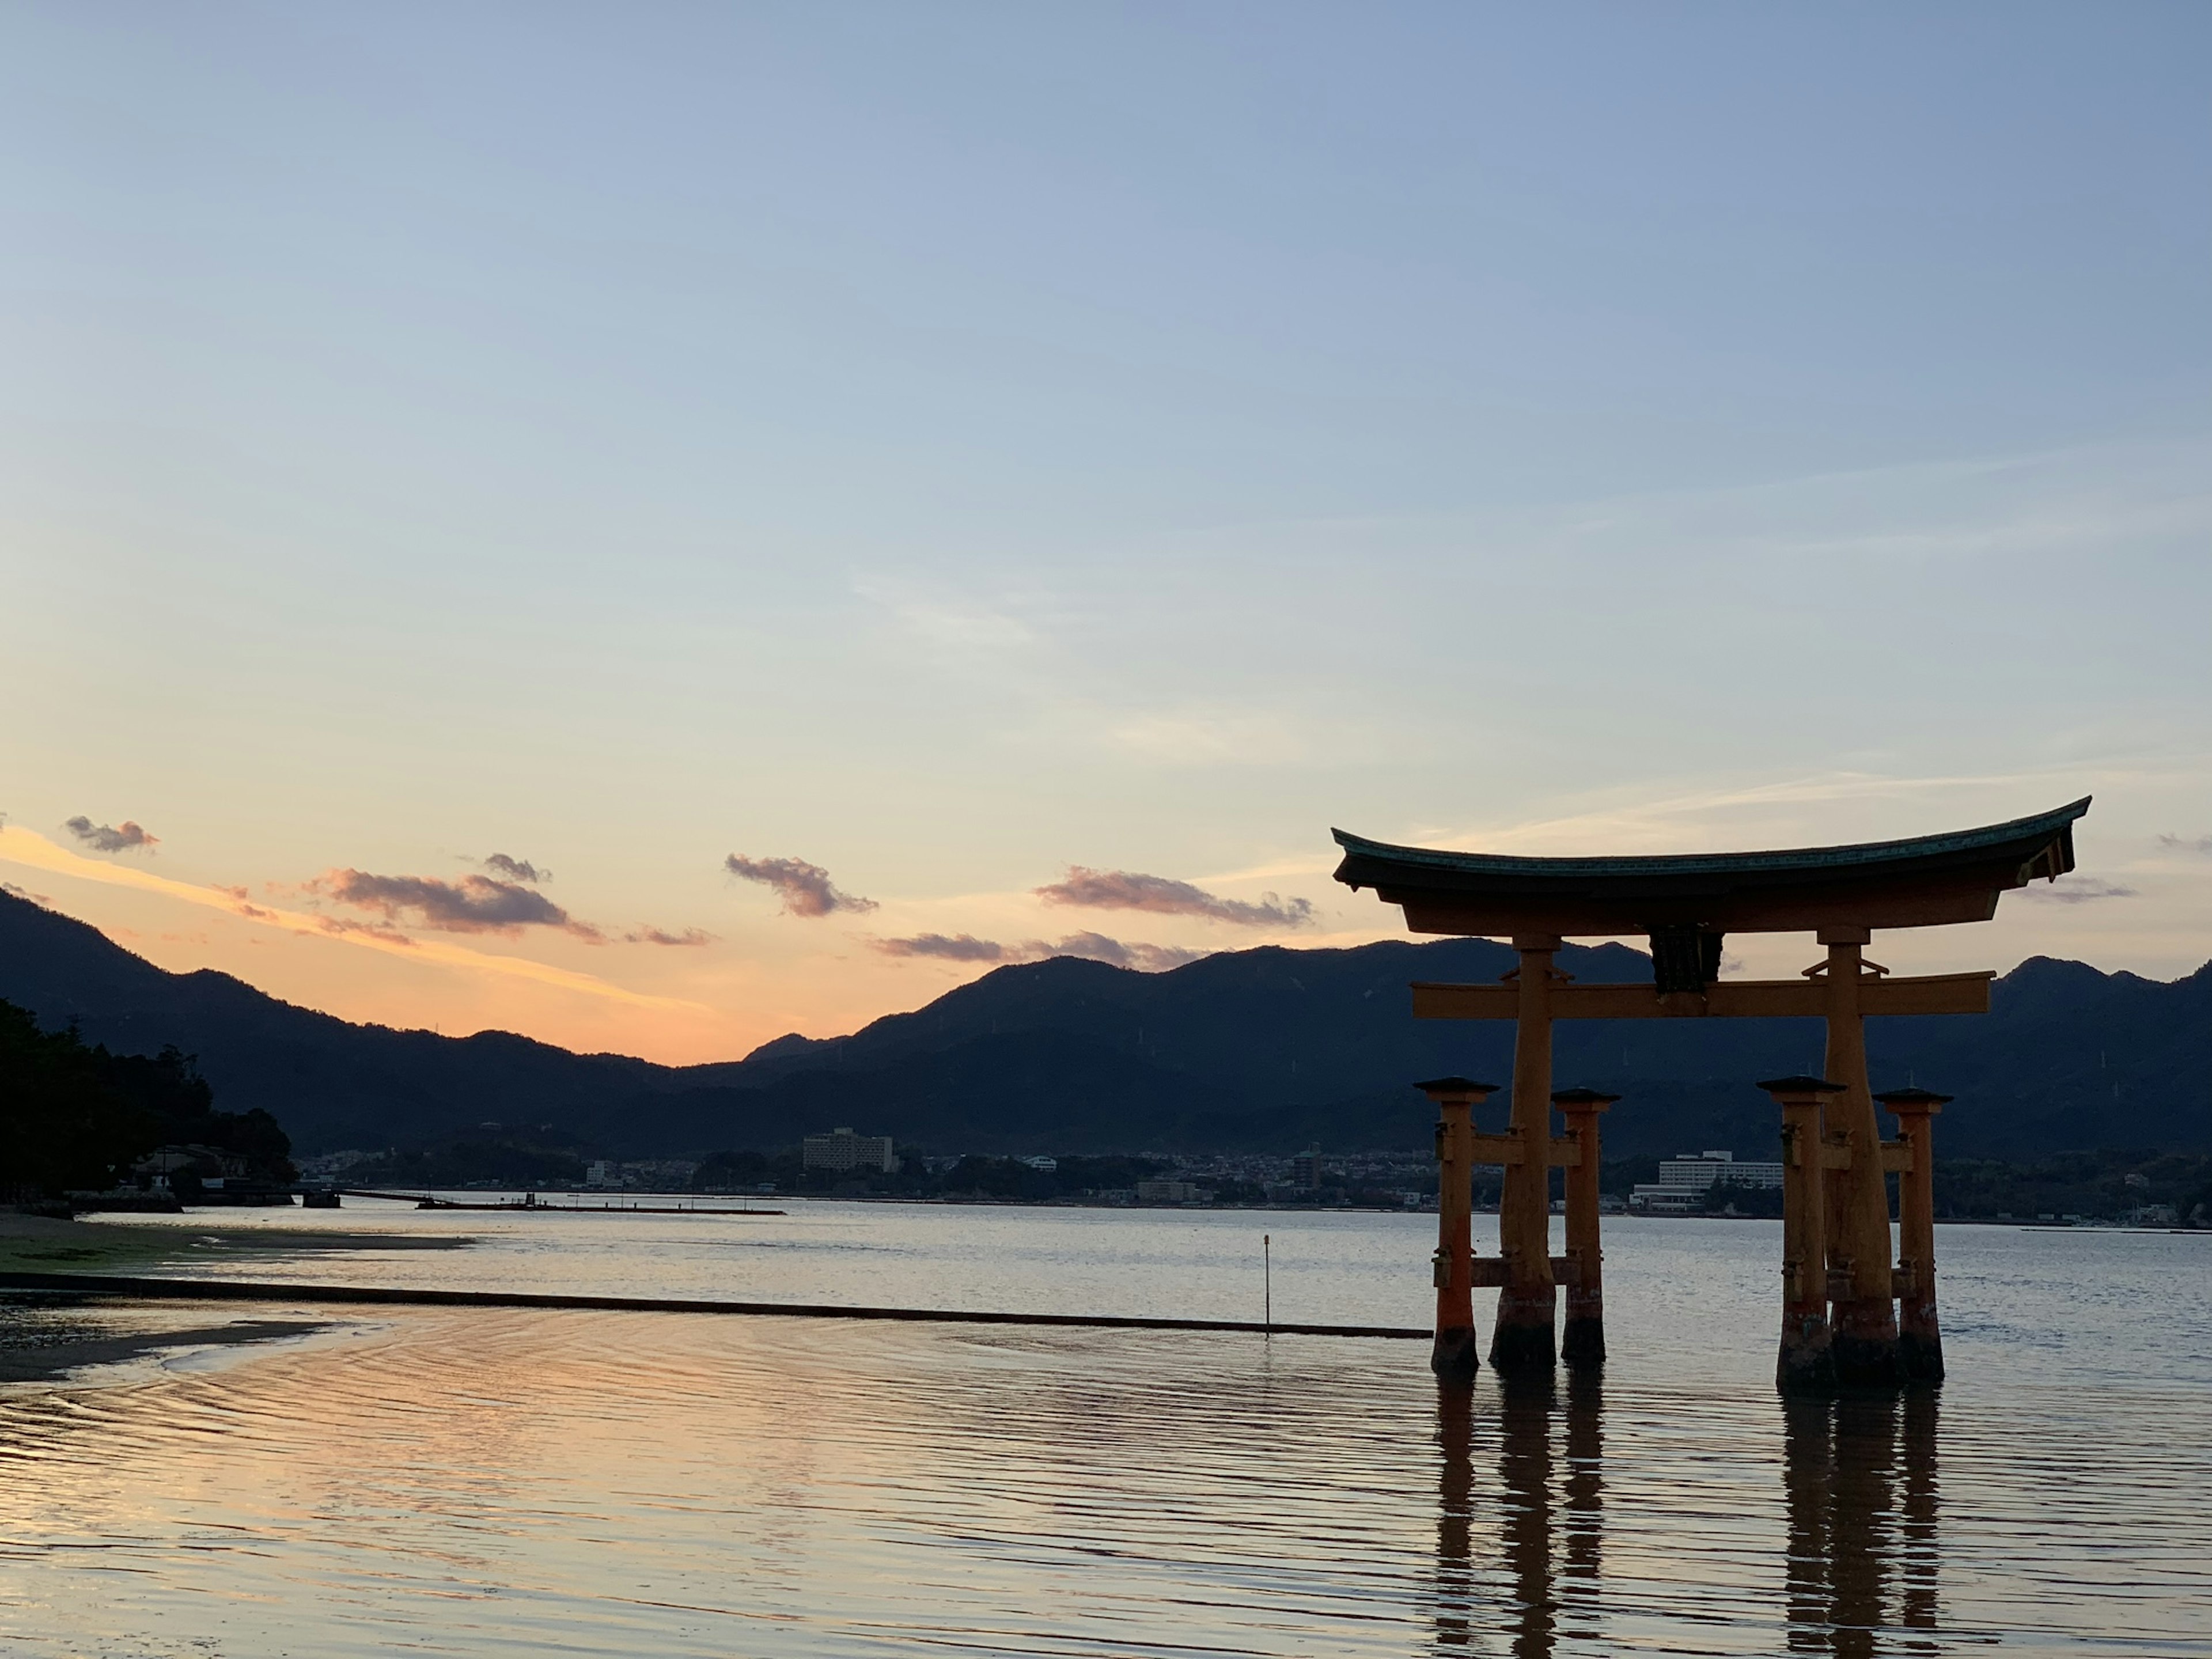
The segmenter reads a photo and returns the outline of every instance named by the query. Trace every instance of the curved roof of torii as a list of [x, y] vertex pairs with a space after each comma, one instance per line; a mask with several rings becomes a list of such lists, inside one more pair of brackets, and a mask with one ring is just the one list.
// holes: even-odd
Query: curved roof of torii
[[2071, 827], [2090, 807], [2086, 798], [2050, 811], [1995, 825], [1897, 841], [1778, 851], [1601, 858], [1536, 858], [1401, 847], [1333, 831], [1345, 854], [1334, 878], [1403, 907], [1413, 932], [1499, 936], [1518, 933], [1621, 936], [1688, 927], [1711, 932], [1800, 932], [1834, 927], [1892, 928], [1989, 920], [2001, 893], [2039, 878], [2054, 879], [2075, 867]]

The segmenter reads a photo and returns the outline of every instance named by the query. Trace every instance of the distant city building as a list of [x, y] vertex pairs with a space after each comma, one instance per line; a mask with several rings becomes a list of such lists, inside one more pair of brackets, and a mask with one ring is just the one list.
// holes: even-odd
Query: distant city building
[[621, 1178], [615, 1166], [608, 1159], [595, 1160], [586, 1167], [583, 1185], [589, 1188], [604, 1188], [621, 1185]]
[[1320, 1149], [1316, 1144], [1310, 1146], [1305, 1152], [1294, 1157], [1292, 1160], [1292, 1186], [1309, 1191], [1317, 1191], [1322, 1184], [1322, 1164]]
[[1139, 1180], [1134, 1189], [1135, 1196], [1139, 1202], [1191, 1202], [1199, 1200], [1206, 1195], [1203, 1190], [1194, 1183], [1185, 1181], [1163, 1178]]
[[1057, 1172], [1057, 1160], [1054, 1157], [1039, 1155], [1019, 1158], [1019, 1162], [1033, 1170], [1048, 1173]]
[[1731, 1152], [1710, 1150], [1697, 1155], [1685, 1153], [1661, 1164], [1656, 1183], [1640, 1183], [1632, 1188], [1628, 1201], [1630, 1209], [1652, 1214], [1690, 1213], [1704, 1210], [1706, 1191], [1717, 1183], [1735, 1187], [1779, 1188], [1784, 1183], [1784, 1164], [1778, 1161], [1737, 1161]]
[[842, 1173], [861, 1171], [890, 1173], [900, 1168], [890, 1136], [860, 1136], [849, 1127], [836, 1127], [831, 1133], [805, 1136], [801, 1144], [802, 1168]]

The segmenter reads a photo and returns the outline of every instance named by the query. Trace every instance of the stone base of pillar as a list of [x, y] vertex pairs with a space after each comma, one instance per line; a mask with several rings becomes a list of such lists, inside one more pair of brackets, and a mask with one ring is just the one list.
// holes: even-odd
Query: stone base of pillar
[[1865, 1300], [1838, 1301], [1832, 1306], [1832, 1350], [1838, 1385], [1847, 1388], [1895, 1388], [1906, 1380], [1893, 1303], [1887, 1297]]
[[1601, 1366], [1607, 1358], [1602, 1314], [1571, 1310], [1563, 1327], [1560, 1345], [1560, 1357], [1570, 1366], [1578, 1368]]
[[1457, 1382], [1472, 1378], [1480, 1370], [1478, 1334], [1472, 1327], [1457, 1327], [1439, 1330], [1435, 1336], [1431, 1361], [1431, 1370], [1441, 1379]]
[[1551, 1371], [1555, 1366], [1557, 1353], [1555, 1334], [1556, 1294], [1552, 1287], [1528, 1291], [1510, 1287], [1501, 1291], [1498, 1317], [1489, 1354], [1490, 1365], [1503, 1372]]
[[1837, 1385], [1837, 1375], [1832, 1352], [1831, 1334], [1826, 1319], [1809, 1314], [1794, 1320], [1785, 1317], [1778, 1358], [1777, 1387], [1784, 1395], [1815, 1395], [1833, 1393]]
[[1898, 1344], [1899, 1358], [1908, 1382], [1942, 1382], [1945, 1374], [1940, 1333], [1931, 1317], [1923, 1328], [1918, 1322], [1909, 1322], [1900, 1332]]

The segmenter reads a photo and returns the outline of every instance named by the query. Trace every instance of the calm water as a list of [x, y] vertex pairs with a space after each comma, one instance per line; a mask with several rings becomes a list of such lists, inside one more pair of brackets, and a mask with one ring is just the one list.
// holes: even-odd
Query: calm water
[[[11, 1655], [1550, 1654], [2212, 1653], [2212, 1239], [1953, 1228], [1940, 1233], [1951, 1380], [1938, 1395], [1785, 1410], [1771, 1392], [1778, 1227], [1764, 1223], [1609, 1222], [1607, 1237], [1611, 1364], [1603, 1386], [1505, 1395], [1492, 1377], [1440, 1399], [1418, 1343], [579, 1313], [395, 1311], [280, 1344], [171, 1354], [0, 1395], [0, 1647]], [[279, 1225], [469, 1234], [472, 1247], [197, 1263], [188, 1271], [264, 1278], [1240, 1317], [1258, 1312], [1260, 1233], [1273, 1234], [1278, 1317], [1421, 1324], [1433, 1218], [802, 1206], [786, 1218], [463, 1217], [351, 1204], [338, 1214], [276, 1216]]]

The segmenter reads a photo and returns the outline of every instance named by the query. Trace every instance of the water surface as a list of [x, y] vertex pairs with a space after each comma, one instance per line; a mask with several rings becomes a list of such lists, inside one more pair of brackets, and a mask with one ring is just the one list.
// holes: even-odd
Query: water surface
[[[1785, 1652], [2212, 1655], [2212, 1288], [2204, 1239], [1953, 1227], [1939, 1235], [1951, 1380], [1938, 1394], [1785, 1409], [1771, 1391], [1778, 1228], [1767, 1223], [1607, 1222], [1610, 1364], [1603, 1384], [1506, 1393], [1492, 1376], [1440, 1395], [1417, 1343], [510, 1310], [396, 1310], [275, 1345], [194, 1351], [0, 1393], [0, 1642], [24, 1655], [532, 1654], [1778, 1654]], [[350, 1204], [313, 1225], [472, 1235], [468, 1250], [331, 1253], [212, 1269], [259, 1279], [1250, 1318], [1259, 1310], [1259, 1235], [1271, 1234], [1279, 1318], [1420, 1324], [1433, 1218], [798, 1205], [786, 1218], [458, 1215]], [[204, 1308], [131, 1316], [205, 1325]]]

